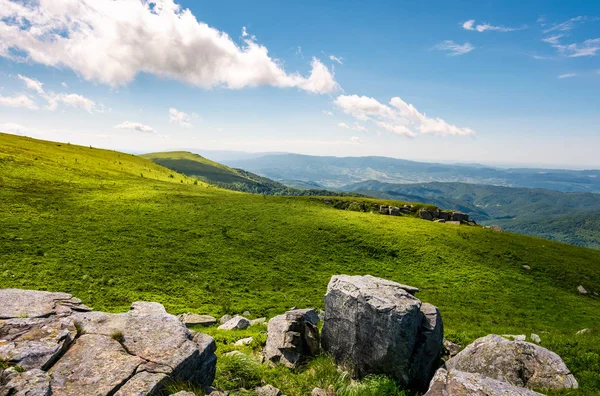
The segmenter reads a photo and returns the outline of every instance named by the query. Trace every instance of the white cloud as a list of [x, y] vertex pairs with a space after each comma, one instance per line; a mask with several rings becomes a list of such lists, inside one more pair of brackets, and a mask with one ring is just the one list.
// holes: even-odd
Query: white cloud
[[526, 26], [521, 27], [519, 28], [515, 28], [500, 26], [493, 25], [486, 23], [475, 25], [475, 20], [468, 20], [461, 25], [466, 30], [482, 32], [489, 31], [508, 32], [526, 29]]
[[15, 123], [2, 123], [4, 124], [0, 124], [0, 131], [3, 132], [12, 134], [17, 135], [25, 136], [27, 134], [31, 131], [30, 129], [22, 125]]
[[352, 130], [364, 132], [368, 131], [368, 129], [356, 122], [351, 126], [345, 123], [342, 122], [338, 124], [338, 126], [343, 128]]
[[335, 55], [329, 55], [329, 59], [332, 61], [336, 62], [341, 65], [343, 65], [343, 58], [334, 56]]
[[323, 110], [322, 113], [329, 116], [333, 116], [333, 113], [331, 111], [327, 110]]
[[146, 133], [153, 133], [155, 132], [153, 128], [147, 125], [135, 122], [126, 121], [116, 126], [113, 128], [118, 129], [124, 129], [133, 130]]
[[[420, 112], [411, 104], [407, 103], [398, 97], [394, 97], [389, 101], [389, 106], [381, 103], [374, 98], [364, 96], [352, 95], [348, 96], [342, 94], [334, 102], [344, 113], [352, 115], [355, 119], [365, 121], [369, 120], [373, 122], [380, 128], [398, 135], [408, 137], [415, 137], [417, 133], [444, 136], [450, 135], [461, 136], [474, 135], [476, 132], [468, 128], [461, 128], [448, 123], [442, 119], [438, 118], [430, 118], [425, 114]], [[347, 124], [341, 123], [340, 127], [351, 128]]]
[[451, 40], [446, 40], [434, 46], [434, 49], [444, 51], [449, 51], [448, 55], [453, 56], [463, 55], [470, 52], [476, 48], [468, 42], [462, 45], [458, 44]]
[[585, 16], [578, 16], [561, 23], [553, 25], [553, 26], [543, 31], [544, 34], [554, 31], [569, 31], [586, 22], [589, 18]]
[[205, 88], [222, 86], [233, 89], [265, 85], [280, 87], [294, 87], [314, 93], [330, 93], [339, 88], [331, 71], [316, 58], [311, 62], [312, 69], [308, 77], [284, 71], [281, 61], [270, 57], [266, 47], [257, 43], [246, 31], [242, 46], [235, 43], [227, 34], [198, 21], [189, 9], [183, 9], [172, 0], [73, 0], [26, 2], [22, 3], [0, 0], [0, 30], [2, 37], [0, 44], [0, 56], [13, 59], [24, 60], [18, 53], [26, 53], [25, 60], [50, 66], [71, 68], [83, 78], [115, 86], [127, 84], [139, 73], [148, 73]]
[[56, 94], [52, 93], [46, 96], [48, 103], [47, 109], [51, 110], [55, 110], [58, 106], [59, 102], [74, 108], [85, 110], [90, 113], [97, 107], [94, 101], [83, 96], [78, 94]]
[[557, 77], [560, 79], [562, 79], [569, 78], [577, 76], [577, 74], [575, 73], [565, 73], [567, 74], [562, 74]]
[[18, 78], [25, 82], [27, 88], [35, 91], [39, 94], [44, 94], [43, 83], [35, 79], [23, 76], [19, 74], [18, 73]]
[[542, 41], [548, 43], [552, 45], [559, 45], [559, 39], [563, 37], [565, 35], [561, 34], [557, 34], [559, 35], [556, 35], [544, 38]]
[[169, 111], [169, 122], [175, 124], [188, 128], [192, 126], [191, 121], [191, 117], [187, 114], [174, 108], [170, 108]]
[[25, 95], [18, 95], [16, 96], [0, 96], [0, 106], [3, 106], [17, 108], [25, 108], [33, 110], [37, 109], [38, 107], [32, 99]]
[[363, 143], [362, 139], [361, 139], [358, 137], [354, 136], [350, 138], [351, 142], [358, 144], [362, 144]]
[[68, 88], [68, 84], [66, 82], [62, 82], [61, 85], [62, 87], [67, 88]]
[[556, 49], [561, 54], [568, 57], [596, 56], [600, 49], [600, 38], [590, 39], [584, 41], [580, 43], [574, 43], [566, 45], [560, 43], [560, 39], [564, 37], [564, 34], [559, 34], [542, 39], [542, 41], [547, 43]]

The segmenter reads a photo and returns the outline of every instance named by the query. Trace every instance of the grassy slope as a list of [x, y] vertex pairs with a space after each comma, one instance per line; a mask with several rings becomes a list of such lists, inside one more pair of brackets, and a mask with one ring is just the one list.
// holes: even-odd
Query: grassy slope
[[[330, 276], [339, 273], [376, 275], [422, 288], [419, 297], [440, 307], [448, 336], [463, 343], [486, 333], [541, 334], [544, 342], [563, 356], [582, 384], [581, 394], [600, 392], [600, 299], [577, 294], [576, 287], [581, 283], [587, 290], [600, 292], [600, 252], [540, 239], [472, 227], [458, 227], [405, 217], [394, 217], [337, 210], [314, 199], [250, 195], [218, 189], [189, 179], [144, 159], [125, 154], [0, 134], [0, 287], [19, 287], [71, 292], [95, 308], [112, 311], [125, 310], [133, 300], [161, 301], [172, 314], [187, 311], [216, 314], [249, 310], [256, 316], [278, 314], [292, 306], [323, 306], [323, 296]], [[595, 330], [589, 335], [577, 338], [572, 333], [586, 326]], [[532, 271], [521, 269], [526, 263]]]

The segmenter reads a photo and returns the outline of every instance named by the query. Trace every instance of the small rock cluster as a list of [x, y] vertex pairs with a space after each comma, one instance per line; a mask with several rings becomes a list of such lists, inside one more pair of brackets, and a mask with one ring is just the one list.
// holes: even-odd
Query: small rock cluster
[[0, 371], [0, 394], [37, 396], [56, 395], [113, 395], [118, 396], [155, 394], [163, 390], [165, 382], [171, 379], [178, 379], [206, 387], [212, 384], [216, 370], [215, 341], [207, 335], [189, 331], [178, 318], [167, 313], [161, 304], [148, 302], [135, 302], [128, 313], [114, 314], [93, 311], [69, 294], [15, 289], [0, 289], [0, 360], [13, 367]]

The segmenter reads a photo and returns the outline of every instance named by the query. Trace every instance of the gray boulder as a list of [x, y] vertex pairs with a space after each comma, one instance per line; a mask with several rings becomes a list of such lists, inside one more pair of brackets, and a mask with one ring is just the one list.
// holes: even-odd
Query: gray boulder
[[251, 320], [250, 321], [250, 326], [253, 326], [266, 323], [266, 317], [260, 317], [262, 318], [258, 318]]
[[319, 321], [318, 313], [313, 309], [297, 309], [289, 311], [282, 315], [277, 316], [271, 319], [268, 324], [268, 333], [266, 345], [264, 351], [265, 359], [274, 363], [281, 363], [291, 368], [296, 367], [308, 357], [316, 356], [319, 351], [319, 334], [317, 326]]
[[517, 387], [506, 382], [495, 379], [485, 377], [479, 374], [464, 372], [456, 370], [446, 370], [441, 367], [436, 373], [425, 396], [543, 396], [543, 395], [528, 389]]
[[444, 339], [443, 342], [444, 351], [446, 356], [453, 357], [460, 352], [461, 348], [462, 348], [461, 345], [452, 342], [448, 340]]
[[224, 314], [219, 320], [220, 325], [225, 323], [233, 318], [233, 316], [228, 314]]
[[203, 315], [191, 313], [185, 313], [178, 316], [181, 322], [187, 327], [199, 325], [204, 326], [208, 326], [216, 324], [217, 320], [213, 316], [207, 315]]
[[545, 388], [550, 389], [570, 389], [578, 387], [578, 383], [559, 356], [551, 351], [532, 343], [521, 341], [510, 341], [497, 335], [490, 335], [478, 339], [468, 346], [454, 357], [446, 362], [447, 370], [457, 370], [472, 373], [477, 373], [487, 377], [507, 382], [515, 386], [539, 389]]
[[430, 304], [423, 304], [414, 295], [419, 289], [371, 276], [354, 276], [341, 275], [332, 277], [325, 298], [325, 318], [321, 346], [355, 377], [363, 377], [369, 374], [382, 374], [390, 376], [404, 386], [410, 386], [423, 389], [427, 387], [442, 353], [443, 327], [439, 311]]
[[450, 221], [451, 219], [451, 214], [447, 212], [442, 211], [438, 209], [438, 210], [435, 217], [442, 220], [446, 221]]
[[229, 330], [238, 329], [242, 330], [248, 328], [250, 325], [250, 321], [242, 316], [238, 315], [237, 315], [232, 318], [223, 324], [218, 327], [218, 329], [223, 330]]
[[401, 212], [399, 207], [391, 206], [389, 208], [389, 214], [393, 216], [400, 216]]
[[389, 214], [389, 210], [388, 206], [384, 205], [381, 205], [379, 209], [379, 213], [384, 215], [388, 215]]
[[452, 216], [451, 220], [454, 221], [465, 222], [469, 220], [469, 216], [466, 214], [459, 211], [455, 211], [452, 215]]
[[277, 388], [271, 385], [266, 385], [261, 387], [257, 387], [255, 390], [257, 396], [281, 396], [282, 392]]
[[421, 209], [418, 213], [419, 217], [426, 220], [433, 220], [434, 218], [434, 217], [433, 213], [425, 209]]
[[10, 368], [2, 373], [2, 379], [0, 382], [0, 395], [23, 396], [49, 396], [52, 394], [50, 386], [50, 375], [46, 372], [39, 369], [35, 369], [24, 372], [18, 372], [12, 368]]
[[14, 289], [0, 289], [0, 319], [23, 318], [44, 318], [53, 315], [62, 315], [66, 316], [70, 315], [72, 311], [89, 311], [92, 309], [82, 304], [80, 300], [67, 293], [57, 293], [42, 291]]

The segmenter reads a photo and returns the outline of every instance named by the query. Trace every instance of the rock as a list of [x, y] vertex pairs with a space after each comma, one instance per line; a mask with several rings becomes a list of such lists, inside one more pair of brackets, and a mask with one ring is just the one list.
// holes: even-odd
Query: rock
[[459, 211], [455, 211], [454, 213], [453, 211], [452, 218], [451, 216], [452, 221], [457, 221], [461, 222], [466, 221], [464, 222], [469, 221], [469, 216], [466, 214]]
[[[163, 306], [157, 303], [135, 302], [128, 313], [115, 314], [92, 312], [78, 300], [62, 293], [24, 291], [24, 303], [34, 304], [39, 302], [41, 306], [19, 307], [14, 297], [20, 290], [0, 290], [0, 295], [9, 296], [6, 300], [0, 299], [0, 312], [4, 312], [5, 320], [0, 321], [0, 355], [10, 355], [10, 359], [4, 359], [27, 370], [21, 377], [27, 379], [28, 383], [43, 383], [46, 377], [38, 373], [40, 369], [48, 372], [48, 394], [59, 395], [145, 395], [162, 391], [166, 381], [176, 379], [202, 386], [209, 386], [214, 378], [216, 368], [215, 341], [209, 336], [188, 331], [175, 316], [167, 314]], [[9, 314], [27, 312], [32, 318], [6, 318]], [[21, 393], [15, 388], [9, 393], [33, 395], [38, 393]], [[8, 381], [1, 381], [8, 386]]]
[[234, 316], [228, 314], [224, 315], [219, 319], [219, 323], [222, 324], [226, 323], [227, 322], [233, 318], [233, 317]]
[[243, 338], [239, 340], [238, 340], [233, 344], [236, 346], [242, 346], [247, 345], [253, 342], [253, 337], [246, 337], [248, 338]]
[[311, 392], [311, 396], [336, 396], [335, 390], [334, 389], [332, 385], [331, 385], [326, 389], [318, 388], [314, 388]]
[[519, 335], [503, 334], [502, 337], [517, 341], [526, 341], [526, 335]]
[[400, 208], [398, 207], [390, 206], [389, 209], [389, 214], [393, 216], [400, 216]]
[[487, 377], [507, 382], [515, 386], [539, 389], [563, 389], [578, 388], [578, 383], [559, 356], [546, 349], [534, 344], [522, 341], [510, 341], [497, 335], [489, 335], [478, 339], [468, 346], [454, 357], [446, 362], [446, 367], [449, 371], [456, 370], [480, 374]]
[[277, 388], [271, 385], [266, 385], [261, 387], [257, 387], [255, 390], [257, 396], [281, 396], [282, 392]]
[[425, 209], [421, 209], [420, 211], [419, 209], [418, 216], [421, 218], [427, 220], [433, 220], [434, 217], [432, 212], [429, 211]]
[[379, 213], [384, 215], [388, 215], [389, 214], [389, 210], [388, 206], [384, 205], [381, 205], [379, 209]]
[[67, 293], [56, 293], [41, 291], [14, 289], [0, 289], [0, 319], [23, 318], [44, 318], [53, 315], [68, 315], [73, 311], [89, 311], [92, 309], [82, 304], [80, 300]]
[[319, 321], [317, 312], [313, 309], [299, 309], [289, 311], [282, 315], [277, 316], [269, 320], [267, 341], [264, 351], [265, 360], [275, 363], [281, 363], [291, 368], [297, 367], [301, 363], [308, 357], [316, 356], [319, 351], [319, 334], [317, 326]]
[[575, 333], [576, 335], [580, 335], [590, 333], [591, 331], [591, 329], [587, 328], [580, 330]]
[[207, 315], [203, 315], [191, 313], [185, 313], [178, 316], [181, 322], [188, 327], [198, 325], [204, 326], [208, 326], [216, 324], [217, 320], [213, 316]]
[[217, 328], [220, 330], [229, 330], [238, 329], [242, 330], [248, 328], [250, 325], [250, 321], [242, 316], [238, 315], [236, 315], [231, 319]]
[[584, 295], [588, 293], [586, 289], [581, 285], [580, 284], [577, 288], [577, 289], [580, 294], [584, 294]]
[[266, 319], [265, 317], [261, 317], [256, 319], [250, 320], [250, 326], [252, 326], [266, 323]]
[[29, 396], [50, 396], [52, 393], [50, 386], [51, 377], [48, 373], [39, 369], [34, 369], [24, 372], [11, 371], [14, 369], [8, 369], [3, 374], [7, 381], [5, 385], [0, 385], [0, 395]]
[[251, 313], [250, 312], [246, 310], [246, 312], [245, 310], [242, 314], [242, 316], [251, 316]]
[[446, 370], [441, 367], [436, 373], [425, 396], [543, 396], [542, 394], [523, 388], [514, 386], [508, 383], [494, 379], [485, 377], [479, 374], [466, 372], [455, 370]]
[[451, 215], [450, 213], [439, 210], [438, 210], [435, 217], [436, 217], [441, 220], [447, 221], [451, 220]]
[[489, 228], [495, 231], [499, 232], [503, 232], [504, 230], [500, 227], [496, 225], [491, 225]]
[[437, 219], [435, 220], [433, 221], [435, 222], [440, 223], [444, 223], [447, 221], [444, 219]]
[[444, 339], [443, 342], [443, 346], [445, 351], [445, 355], [451, 357], [453, 357], [460, 352], [461, 348], [462, 348], [461, 345], [454, 343], [448, 340]]
[[169, 395], [172, 396], [196, 396], [193, 392], [183, 391], [183, 390], [176, 393]]
[[529, 265], [523, 265], [522, 267], [523, 269], [528, 271], [532, 269], [531, 268]]
[[325, 317], [322, 340], [322, 348], [334, 357], [337, 362], [351, 373], [353, 377], [363, 377], [370, 374], [382, 374], [390, 376], [403, 386], [426, 387], [433, 373], [433, 369], [442, 351], [442, 322], [437, 309], [429, 304], [423, 304], [414, 295], [419, 289], [371, 276], [356, 276], [338, 275], [331, 278], [325, 298]]
[[540, 336], [534, 333], [533, 332], [530, 336], [530, 339], [534, 342], [538, 344], [542, 343], [541, 342], [541, 340]]

